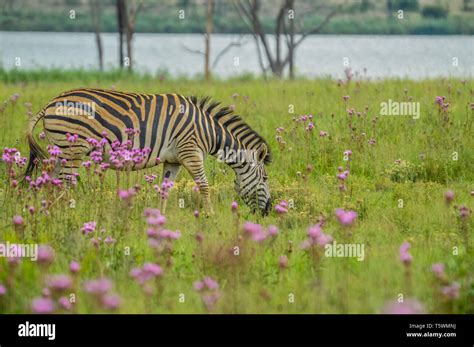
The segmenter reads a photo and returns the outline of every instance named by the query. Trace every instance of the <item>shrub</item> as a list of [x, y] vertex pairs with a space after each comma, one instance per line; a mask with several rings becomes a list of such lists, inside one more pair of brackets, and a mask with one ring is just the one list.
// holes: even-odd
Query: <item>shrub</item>
[[440, 6], [432, 5], [428, 5], [422, 8], [422, 16], [426, 18], [446, 18], [448, 14], [449, 10], [446, 8]]

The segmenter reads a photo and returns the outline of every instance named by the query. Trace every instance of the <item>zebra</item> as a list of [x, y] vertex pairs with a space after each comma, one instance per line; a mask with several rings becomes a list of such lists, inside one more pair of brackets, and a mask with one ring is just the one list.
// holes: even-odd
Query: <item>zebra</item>
[[[27, 139], [30, 149], [30, 156], [25, 175], [31, 175], [39, 160], [46, 158], [46, 154], [35, 139], [33, 133], [38, 122], [43, 121], [44, 135], [49, 144], [59, 147], [61, 151], [56, 168], [60, 179], [65, 179], [76, 173], [84, 158], [94, 150], [89, 139], [106, 140], [106, 151], [110, 150], [112, 143], [122, 143], [128, 139], [127, 130], [138, 130], [137, 135], [131, 139], [133, 148], [148, 149], [148, 156], [140, 163], [133, 166], [132, 170], [138, 170], [158, 165], [156, 157], [164, 164], [162, 180], [175, 181], [182, 165], [196, 182], [200, 192], [202, 205], [207, 215], [213, 215], [208, 182], [204, 168], [204, 162], [207, 155], [212, 155], [229, 165], [235, 173], [235, 189], [244, 202], [254, 213], [258, 211], [264, 215], [268, 214], [271, 208], [271, 200], [265, 164], [271, 163], [271, 151], [266, 141], [229, 107], [224, 106], [208, 97], [198, 98], [194, 96], [188, 97], [177, 94], [149, 94], [129, 93], [112, 90], [83, 88], [65, 92], [54, 98], [37, 114], [30, 120], [27, 131]], [[66, 140], [71, 133], [78, 137], [76, 141], [72, 144]], [[163, 214], [166, 208], [166, 199], [162, 199], [160, 208]], [[235, 153], [248, 153], [239, 156]]]

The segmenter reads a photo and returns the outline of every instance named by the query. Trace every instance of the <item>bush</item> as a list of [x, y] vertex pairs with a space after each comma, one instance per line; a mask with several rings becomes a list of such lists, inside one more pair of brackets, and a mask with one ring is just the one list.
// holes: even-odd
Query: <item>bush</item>
[[449, 10], [440, 6], [432, 5], [428, 5], [422, 8], [422, 16], [426, 18], [446, 18], [448, 14]]

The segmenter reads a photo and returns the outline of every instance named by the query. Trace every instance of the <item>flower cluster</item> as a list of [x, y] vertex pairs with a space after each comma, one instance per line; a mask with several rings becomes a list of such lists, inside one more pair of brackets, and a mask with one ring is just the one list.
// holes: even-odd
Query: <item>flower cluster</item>
[[443, 295], [444, 299], [449, 300], [453, 300], [459, 298], [461, 286], [458, 282], [454, 281], [450, 283], [449, 279], [445, 272], [445, 265], [442, 263], [436, 263], [432, 265], [432, 271], [437, 281], [440, 286], [439, 292]]
[[132, 148], [132, 143], [130, 139], [122, 143], [115, 141], [111, 145], [112, 149], [109, 151], [110, 159], [110, 163], [117, 169], [122, 169], [128, 167], [133, 167], [142, 163], [147, 159], [151, 151], [150, 147], [146, 147], [142, 149], [138, 148]]
[[172, 181], [167, 178], [165, 178], [162, 183], [161, 186], [155, 185], [154, 188], [160, 195], [163, 200], [165, 200], [169, 197], [169, 193], [174, 184], [173, 183]]
[[23, 168], [26, 163], [27, 159], [26, 157], [22, 157], [20, 152], [18, 149], [14, 148], [9, 148], [5, 147], [3, 150], [2, 159], [7, 165], [9, 164], [11, 165], [16, 164], [18, 167]]
[[279, 214], [286, 214], [288, 211], [288, 202], [284, 200], [283, 200], [276, 204], [275, 207], [275, 211]]
[[440, 111], [445, 112], [447, 112], [450, 105], [450, 104], [445, 102], [446, 98], [447, 97], [441, 96], [436, 96], [435, 101], [435, 102], [438, 106]]
[[118, 295], [111, 292], [113, 286], [112, 281], [106, 278], [100, 278], [85, 282], [84, 287], [84, 292], [88, 293], [94, 297], [97, 302], [101, 305], [101, 307], [107, 310], [115, 310], [119, 308], [121, 303], [121, 299]]
[[3, 150], [2, 161], [6, 163], [8, 177], [14, 180], [10, 183], [15, 187], [19, 184], [17, 181], [13, 179], [16, 175], [15, 173], [14, 166], [18, 168], [22, 168], [25, 166], [27, 159], [26, 157], [22, 157], [20, 151], [15, 148], [9, 148], [5, 147]]
[[139, 284], [140, 284], [147, 293], [151, 293], [152, 289], [151, 285], [151, 281], [161, 277], [163, 273], [163, 269], [160, 265], [152, 263], [145, 263], [142, 267], [138, 267], [134, 268], [130, 271], [130, 276]]
[[300, 248], [304, 250], [308, 250], [314, 246], [318, 246], [323, 247], [328, 244], [332, 242], [333, 240], [332, 236], [324, 233], [322, 229], [322, 225], [319, 223], [312, 226], [308, 229], [307, 233], [308, 237], [301, 243]]
[[162, 215], [159, 210], [155, 209], [147, 208], [144, 213], [147, 221], [148, 227], [147, 231], [148, 241], [149, 245], [156, 251], [157, 255], [160, 255], [165, 253], [169, 254], [172, 252], [172, 248], [173, 242], [181, 237], [181, 231], [171, 231], [164, 228], [166, 221], [166, 217]]
[[219, 284], [215, 280], [210, 277], [206, 277], [200, 281], [196, 281], [194, 284], [194, 289], [200, 293], [202, 300], [208, 311], [212, 311], [215, 307], [220, 297]]
[[340, 209], [336, 209], [335, 214], [337, 219], [342, 226], [347, 227], [352, 226], [356, 220], [357, 218], [357, 212], [350, 210], [346, 210], [339, 208]]
[[278, 234], [278, 228], [273, 225], [268, 226], [266, 230], [259, 224], [248, 222], [246, 222], [243, 227], [243, 230], [246, 236], [250, 237], [254, 241], [259, 243], [264, 241], [270, 238], [275, 238]]
[[25, 179], [29, 184], [29, 187], [34, 190], [39, 190], [44, 187], [48, 186], [55, 187], [61, 187], [62, 185], [62, 180], [55, 178], [51, 177], [46, 171], [43, 171], [41, 175], [35, 179], [30, 178], [32, 177], [26, 176]]
[[400, 260], [403, 264], [407, 266], [408, 265], [412, 262], [413, 258], [411, 254], [409, 252], [410, 247], [411, 249], [411, 244], [408, 242], [404, 242], [400, 247], [399, 252], [399, 256]]

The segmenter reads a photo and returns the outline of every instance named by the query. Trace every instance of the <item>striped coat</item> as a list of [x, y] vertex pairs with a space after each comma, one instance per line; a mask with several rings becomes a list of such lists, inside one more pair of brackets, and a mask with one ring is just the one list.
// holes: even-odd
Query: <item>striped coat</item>
[[[31, 174], [34, 168], [35, 159], [45, 158], [46, 154], [32, 135], [38, 122], [43, 121], [44, 131], [49, 143], [58, 146], [62, 152], [59, 157], [64, 164], [58, 164], [57, 172], [60, 178], [65, 179], [77, 171], [85, 157], [95, 150], [91, 139], [106, 140], [105, 153], [109, 152], [114, 143], [123, 143], [129, 139], [133, 148], [142, 150], [146, 148], [146, 159], [133, 165], [132, 169], [137, 170], [157, 166], [157, 157], [164, 164], [163, 177], [173, 181], [182, 166], [190, 173], [199, 186], [205, 208], [208, 213], [212, 213], [208, 183], [204, 169], [204, 161], [207, 155], [214, 155], [232, 167], [236, 174], [236, 189], [244, 201], [253, 209], [266, 213], [271, 206], [270, 196], [264, 164], [270, 162], [270, 150], [263, 138], [252, 129], [228, 107], [223, 107], [207, 98], [186, 97], [178, 94], [139, 94], [97, 89], [79, 89], [66, 92], [53, 99], [30, 121], [27, 134], [30, 150], [30, 159], [26, 174]], [[74, 143], [68, 142], [68, 134], [74, 134], [77, 138]], [[130, 131], [135, 132], [136, 136], [130, 137]]]

